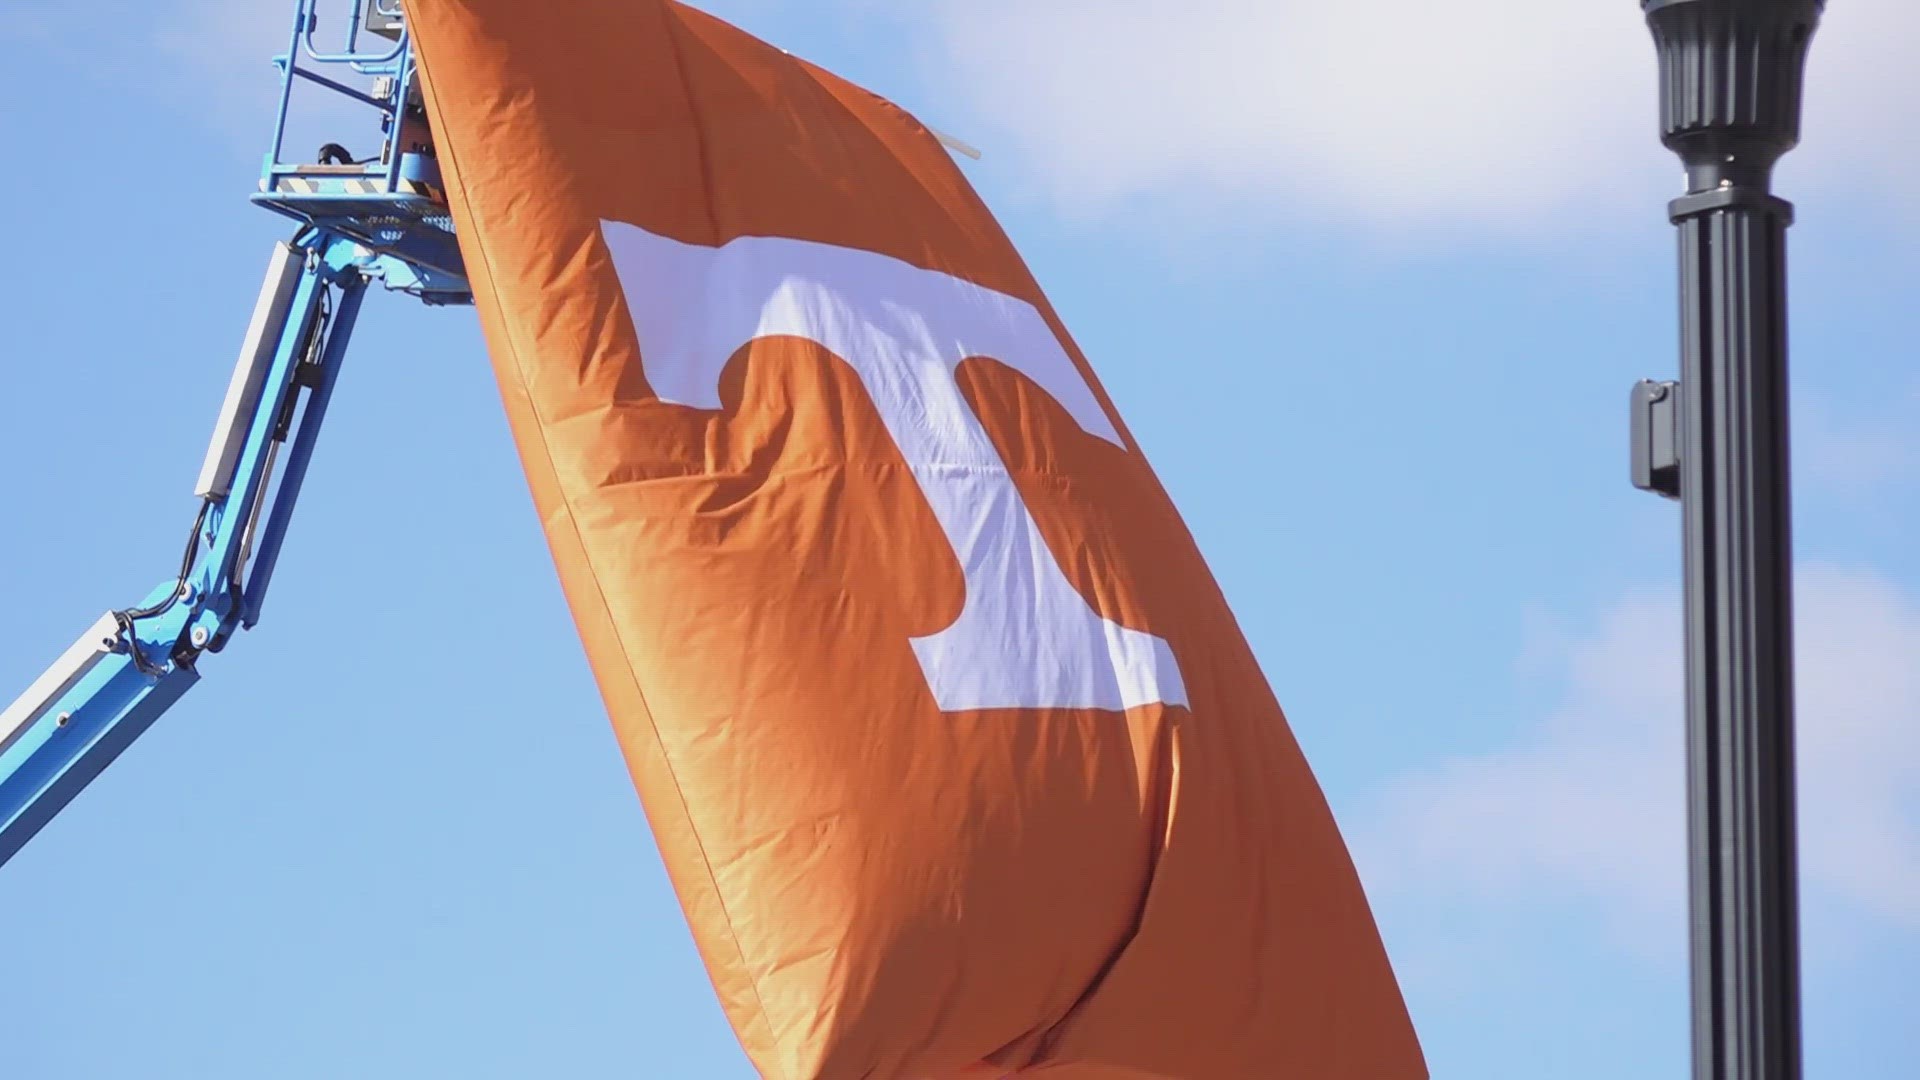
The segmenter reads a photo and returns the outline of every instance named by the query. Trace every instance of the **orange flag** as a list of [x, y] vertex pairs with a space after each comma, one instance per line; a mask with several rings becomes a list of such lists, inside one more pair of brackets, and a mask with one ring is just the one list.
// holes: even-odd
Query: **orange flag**
[[1415, 1080], [1427, 1072], [1368, 907], [1328, 808], [1243, 637], [1184, 525], [1021, 259], [933, 134], [900, 108], [695, 10], [666, 0], [408, 0], [438, 152], [511, 426], [582, 637], [692, 931], [741, 1042], [764, 1076], [781, 1080], [943, 1080], [1033, 1075], [1058, 1080]]

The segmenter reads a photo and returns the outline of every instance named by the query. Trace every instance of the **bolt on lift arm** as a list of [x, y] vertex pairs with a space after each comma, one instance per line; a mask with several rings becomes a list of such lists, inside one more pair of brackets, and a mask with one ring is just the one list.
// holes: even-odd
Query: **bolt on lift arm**
[[178, 576], [152, 591], [138, 607], [106, 613], [0, 716], [0, 865], [7, 861], [198, 680], [201, 656], [222, 650], [235, 631], [256, 624], [367, 284], [370, 252], [352, 240], [309, 228], [293, 243], [276, 245], [195, 491], [201, 502]]

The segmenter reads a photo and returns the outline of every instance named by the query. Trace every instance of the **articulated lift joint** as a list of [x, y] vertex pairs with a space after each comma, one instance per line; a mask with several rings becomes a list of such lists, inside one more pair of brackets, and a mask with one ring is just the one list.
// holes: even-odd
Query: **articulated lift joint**
[[[103, 614], [24, 694], [0, 712], [0, 865], [6, 862], [197, 680], [201, 655], [222, 650], [235, 632], [256, 625], [367, 288], [373, 280], [434, 306], [472, 300], [443, 192], [401, 0], [354, 0], [347, 15], [344, 48], [328, 52], [315, 43], [323, 0], [296, 0], [289, 50], [275, 61], [282, 78], [273, 142], [253, 201], [301, 223], [295, 239], [275, 246], [194, 491], [199, 506], [179, 571], [136, 606]], [[282, 160], [295, 85], [320, 89], [380, 110], [380, 152], [357, 162], [329, 142], [314, 162]], [[370, 92], [348, 85], [355, 77], [371, 82]]]

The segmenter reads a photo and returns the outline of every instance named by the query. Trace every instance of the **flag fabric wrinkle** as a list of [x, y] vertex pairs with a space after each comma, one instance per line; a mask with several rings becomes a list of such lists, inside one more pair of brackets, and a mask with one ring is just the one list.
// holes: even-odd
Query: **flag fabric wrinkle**
[[939, 139], [900, 107], [692, 8], [665, 0], [575, 0], [563, 13], [514, 0], [408, 0], [438, 154], [504, 404], [560, 579], [661, 854], [721, 1003], [754, 1065], [772, 1080], [1269, 1080], [1418, 1080], [1427, 1071], [1367, 902], [1326, 802], [1226, 602], [1174, 507], [1043, 292]]

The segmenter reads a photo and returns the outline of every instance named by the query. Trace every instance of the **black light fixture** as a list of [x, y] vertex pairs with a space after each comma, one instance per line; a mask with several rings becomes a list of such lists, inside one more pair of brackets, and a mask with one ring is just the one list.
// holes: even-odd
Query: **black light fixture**
[[1770, 191], [1774, 164], [1798, 142], [1805, 60], [1826, 0], [1641, 0], [1659, 55], [1662, 140], [1686, 165], [1686, 193], [1668, 208], [1679, 235], [1682, 360], [1680, 382], [1643, 382], [1633, 390], [1635, 484], [1679, 500], [1683, 517], [1691, 956], [1694, 1080], [1799, 1080], [1801, 1072], [1795, 801], [1791, 522], [1788, 423], [1786, 237], [1793, 207]]

